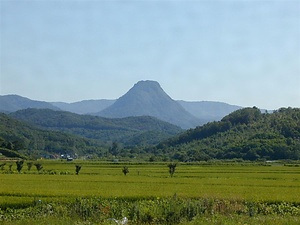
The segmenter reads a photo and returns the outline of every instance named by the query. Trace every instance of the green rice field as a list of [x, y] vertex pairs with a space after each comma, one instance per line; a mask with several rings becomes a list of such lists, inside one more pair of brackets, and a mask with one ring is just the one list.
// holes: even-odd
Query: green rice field
[[[44, 168], [44, 173], [38, 174], [34, 166], [28, 172], [25, 165], [20, 175], [16, 171], [12, 174], [0, 174], [1, 185], [0, 188], [0, 203], [11, 201], [15, 198], [19, 200], [26, 201], [39, 197], [43, 198], [90, 197], [163, 197], [172, 196], [176, 193], [178, 196], [195, 198], [200, 197], [207, 197], [229, 199], [242, 199], [260, 201], [283, 201], [300, 202], [300, 167], [279, 165], [269, 166], [245, 165], [189, 165], [181, 164], [177, 166], [174, 176], [170, 177], [168, 170], [167, 163], [153, 164], [112, 164], [97, 162], [81, 162], [82, 168], [79, 175], [75, 175], [75, 166], [76, 162], [67, 163], [58, 161], [44, 161], [42, 164]], [[124, 165], [128, 166], [129, 172], [126, 176], [121, 172]]]
[[[7, 167], [0, 171], [0, 209], [13, 208], [17, 209], [29, 207], [36, 201], [56, 204], [60, 203], [65, 204], [80, 199], [124, 199], [129, 202], [155, 200], [159, 205], [160, 199], [173, 199], [175, 195], [181, 201], [195, 201], [199, 199], [208, 199], [213, 202], [219, 200], [223, 202], [234, 202], [245, 205], [252, 203], [259, 204], [290, 204], [299, 213], [300, 197], [300, 168], [297, 164], [293, 165], [276, 164], [264, 165], [247, 163], [241, 164], [178, 164], [172, 178], [168, 171], [167, 163], [112, 163], [93, 161], [76, 161], [72, 162], [58, 161], [40, 161], [44, 169], [39, 173], [34, 166], [28, 171], [25, 163], [21, 173], [17, 173], [15, 163], [10, 172]], [[82, 168], [77, 176], [75, 173], [75, 164], [80, 164]], [[123, 165], [128, 167], [129, 173], [125, 176], [122, 172]], [[299, 216], [294, 217], [298, 223]]]

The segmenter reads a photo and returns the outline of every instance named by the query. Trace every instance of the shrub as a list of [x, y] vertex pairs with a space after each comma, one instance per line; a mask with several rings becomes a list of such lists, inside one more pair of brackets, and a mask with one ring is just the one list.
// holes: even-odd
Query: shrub
[[173, 177], [173, 175], [175, 172], [175, 171], [177, 164], [175, 163], [170, 163], [168, 164], [170, 176]]
[[30, 171], [33, 164], [33, 162], [27, 162], [27, 167], [29, 172]]
[[24, 161], [22, 160], [20, 161], [18, 161], [16, 162], [17, 168], [18, 173], [20, 173], [23, 167]]
[[75, 165], [76, 169], [76, 175], [78, 175], [80, 171], [82, 166], [80, 165]]
[[127, 166], [124, 166], [122, 170], [122, 172], [124, 173], [125, 177], [128, 172], [129, 174], [129, 170]]
[[35, 164], [36, 168], [38, 171], [39, 173], [43, 168], [43, 167], [41, 163], [35, 163], [34, 166]]

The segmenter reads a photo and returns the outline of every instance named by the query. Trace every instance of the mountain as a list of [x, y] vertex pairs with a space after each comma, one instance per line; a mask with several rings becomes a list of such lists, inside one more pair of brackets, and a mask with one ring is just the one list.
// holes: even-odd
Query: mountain
[[46, 108], [54, 110], [61, 110], [57, 107], [56, 107], [49, 103], [42, 101], [37, 101], [26, 98], [21, 96], [15, 95], [2, 95], [4, 96], [0, 96], [0, 112], [14, 112], [22, 109], [33, 108], [37, 108], [41, 109], [42, 108]]
[[[221, 102], [207, 101], [196, 101], [192, 102], [188, 101], [178, 100], [177, 101], [184, 109], [195, 117], [199, 119], [204, 122], [218, 121], [222, 119], [223, 117], [236, 110], [242, 108], [241, 106], [232, 105], [225, 103]], [[51, 104], [58, 108], [62, 110], [79, 114], [89, 114], [93, 115], [107, 108], [116, 102], [116, 100], [98, 99], [100, 100], [85, 100], [77, 102], [72, 103], [58, 102], [51, 102]], [[264, 111], [266, 110], [261, 110]]]
[[207, 122], [215, 121], [219, 121], [220, 120], [225, 116], [237, 110], [243, 108], [240, 106], [232, 105], [225, 103], [221, 102], [205, 101], [201, 101], [193, 102], [183, 101], [179, 100], [178, 102], [183, 108], [194, 116]]
[[300, 160], [300, 108], [282, 108], [276, 111], [271, 114], [267, 113], [262, 113], [257, 107], [252, 108], [246, 108], [238, 110], [224, 117], [221, 121], [208, 123], [202, 126], [187, 131], [177, 136], [159, 144], [156, 149], [152, 149], [155, 153], [162, 152], [169, 155], [170, 159], [185, 161], [195, 161], [213, 159], [228, 159], [239, 158], [247, 160], [254, 160], [261, 159], [268, 160], [287, 159]]
[[12, 150], [36, 157], [41, 155], [43, 153], [53, 153], [60, 154], [58, 153], [81, 154], [89, 154], [91, 153], [100, 155], [105, 151], [104, 144], [98, 141], [92, 140], [74, 135], [56, 131], [45, 130], [18, 120], [6, 114], [0, 113], [0, 148], [3, 148]]
[[39, 127], [43, 129], [46, 129], [62, 131], [69, 133], [96, 140], [99, 140], [108, 144], [115, 141], [121, 143], [126, 146], [141, 145], [157, 144], [162, 141], [175, 135], [182, 131], [179, 127], [157, 119], [152, 117], [146, 116], [123, 118], [118, 119], [106, 118], [102, 118], [97, 116], [85, 115], [80, 115], [63, 111], [55, 111], [47, 109], [25, 109], [27, 110], [22, 110], [9, 114], [16, 119], [21, 120]]
[[113, 104], [116, 100], [111, 100], [101, 99], [99, 100], [85, 100], [77, 102], [72, 103], [56, 102], [51, 102], [52, 105], [59, 108], [64, 111], [67, 111], [79, 114], [91, 114], [96, 113], [108, 107]]
[[155, 117], [161, 120], [174, 124], [183, 128], [188, 128], [195, 127], [204, 123], [202, 121], [189, 113], [177, 102], [170, 98], [164, 91], [161, 87], [158, 82], [152, 81], [140, 81], [133, 86], [126, 94], [121, 97], [112, 105], [96, 114], [96, 115], [104, 117], [113, 118], [122, 118], [132, 116], [142, 116], [146, 115]]
[[51, 102], [37, 101], [16, 95], [8, 95], [0, 96], [0, 112], [7, 113], [29, 108], [46, 108], [54, 110], [59, 110], [82, 114], [97, 115], [110, 118], [121, 118], [131, 116], [141, 116], [146, 115], [153, 116], [157, 118], [179, 126], [183, 128], [192, 128], [210, 121], [217, 121], [226, 115], [242, 107], [219, 102], [213, 102], [205, 101], [197, 102], [175, 101], [166, 94], [157, 82], [153, 81], [140, 81], [130, 90], [123, 96], [116, 100], [108, 100], [104, 99], [94, 100], [85, 100], [73, 103], [57, 102]]

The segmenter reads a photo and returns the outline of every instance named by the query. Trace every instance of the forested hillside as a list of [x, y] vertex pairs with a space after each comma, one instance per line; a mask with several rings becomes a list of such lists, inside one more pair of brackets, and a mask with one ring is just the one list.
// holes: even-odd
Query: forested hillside
[[[143, 158], [155, 155], [156, 159], [187, 161], [194, 161], [214, 159], [234, 159], [255, 160], [300, 159], [300, 108], [282, 108], [271, 114], [262, 112], [255, 107], [237, 110], [225, 117], [220, 121], [208, 123], [203, 126], [178, 134], [181, 130], [177, 127], [150, 117], [134, 117], [119, 119], [109, 119], [91, 116], [81, 116], [73, 113], [43, 109], [30, 109], [19, 111], [10, 115], [0, 114], [0, 147], [19, 151], [23, 153], [40, 155], [41, 152], [60, 153], [64, 152], [81, 154], [92, 154], [106, 157], [107, 153], [120, 157], [132, 155], [131, 150], [139, 152], [137, 156]], [[177, 133], [177, 135], [160, 143], [155, 147], [144, 148], [152, 143], [156, 143], [160, 140]], [[119, 143], [127, 148], [121, 151]], [[14, 118], [26, 120], [27, 122], [18, 121]], [[113, 151], [115, 146], [118, 151]]]
[[261, 113], [259, 109], [254, 107], [237, 110], [225, 117], [219, 122], [213, 122], [197, 128], [189, 130], [178, 136], [160, 144], [154, 149], [149, 149], [149, 151], [159, 154], [167, 155], [171, 158], [183, 161], [189, 161], [206, 160], [214, 158], [219, 159], [228, 159], [239, 158], [247, 160], [252, 160], [263, 159], [267, 160], [286, 159], [300, 159], [300, 108], [282, 108], [271, 114], [265, 113]]
[[80, 115], [68, 112], [60, 111], [55, 111], [47, 109], [28, 109], [24, 110], [21, 110], [11, 114], [10, 115], [17, 119], [25, 121], [38, 126], [44, 129], [57, 130], [66, 132], [84, 137], [102, 141], [108, 144], [112, 142], [117, 142], [127, 146], [157, 144], [162, 141], [175, 135], [182, 131], [179, 127], [176, 126], [149, 116], [132, 117], [117, 119], [112, 119], [86, 115]]
[[38, 156], [44, 153], [53, 153], [60, 154], [58, 153], [81, 154], [94, 154], [101, 155], [101, 153], [104, 149], [104, 144], [98, 141], [92, 140], [85, 138], [79, 137], [74, 135], [56, 131], [51, 131], [43, 130], [10, 117], [10, 116], [0, 113], [0, 147], [3, 148], [18, 151], [16, 152], [21, 152], [27, 155]]

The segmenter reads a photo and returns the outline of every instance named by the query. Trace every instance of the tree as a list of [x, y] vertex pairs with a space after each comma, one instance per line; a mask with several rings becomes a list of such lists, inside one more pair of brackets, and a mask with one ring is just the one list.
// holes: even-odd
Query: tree
[[9, 166], [9, 171], [12, 172], [12, 168], [13, 164], [11, 163], [7, 166]]
[[175, 168], [176, 170], [177, 163], [170, 163], [168, 164], [170, 176], [173, 177], [174, 172], [175, 174]]
[[33, 162], [27, 162], [28, 171], [30, 171], [33, 164]]
[[35, 165], [37, 170], [38, 170], [39, 173], [41, 169], [42, 171], [43, 167], [41, 163], [36, 163], [33, 165]]
[[129, 170], [127, 166], [124, 166], [122, 170], [122, 172], [124, 173], [125, 177], [128, 172], [129, 174]]
[[155, 161], [155, 157], [153, 156], [152, 155], [149, 159], [149, 162], [154, 162]]
[[21, 161], [17, 161], [16, 163], [17, 167], [17, 171], [20, 173], [23, 167], [24, 162], [22, 159]]
[[82, 166], [80, 165], [75, 165], [76, 169], [76, 175], [78, 175], [80, 171]]
[[117, 142], [113, 142], [111, 147], [109, 148], [109, 152], [113, 155], [115, 156], [119, 154], [119, 146]]
[[14, 149], [14, 146], [12, 142], [8, 142], [6, 146], [7, 149], [12, 150]]

